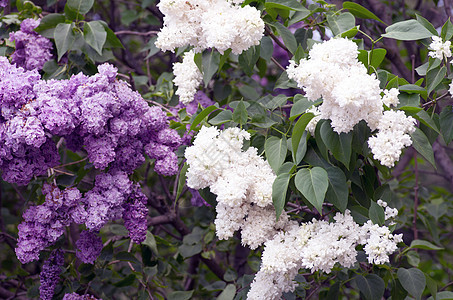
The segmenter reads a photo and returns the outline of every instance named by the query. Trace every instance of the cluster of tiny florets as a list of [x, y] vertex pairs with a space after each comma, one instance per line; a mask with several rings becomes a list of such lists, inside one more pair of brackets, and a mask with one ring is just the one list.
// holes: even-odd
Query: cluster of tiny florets
[[437, 36], [433, 36], [432, 38], [433, 42], [429, 45], [430, 53], [429, 51], [429, 56], [436, 58], [441, 60], [445, 58], [446, 59], [452, 56], [451, 49], [450, 50], [451, 45], [450, 41], [443, 42], [442, 38]]
[[307, 98], [313, 102], [322, 97], [323, 103], [318, 107], [322, 119], [330, 119], [333, 128], [337, 133], [348, 132], [361, 120], [365, 120], [371, 128], [375, 129], [382, 114], [383, 109], [380, 94], [379, 82], [374, 75], [368, 75], [366, 67], [358, 61], [358, 47], [354, 42], [341, 38], [336, 38], [313, 46], [309, 53], [309, 59], [302, 59], [298, 65], [292, 60], [287, 69], [289, 78], [295, 80], [300, 88], [304, 90]]
[[203, 78], [201, 73], [196, 65], [194, 61], [194, 53], [191, 49], [191, 51], [185, 53], [184, 57], [182, 62], [175, 63], [173, 66], [173, 72], [175, 76], [173, 80], [174, 83], [178, 88], [175, 94], [179, 96], [180, 101], [184, 104], [188, 104], [194, 100], [194, 96], [197, 91], [197, 88], [200, 84]]
[[[28, 183], [33, 176], [43, 175], [47, 169], [56, 166], [59, 160], [57, 149], [52, 137], [64, 138], [67, 147], [73, 151], [85, 150], [89, 161], [98, 169], [112, 168], [130, 174], [145, 161], [144, 153], [156, 160], [155, 171], [165, 176], [177, 174], [178, 169], [175, 151], [181, 143], [181, 139], [175, 130], [169, 128], [166, 114], [159, 107], [150, 107], [137, 92], [131, 90], [127, 83], [116, 80], [117, 70], [113, 66], [105, 64], [98, 67], [99, 73], [90, 77], [79, 73], [68, 80], [54, 80], [46, 81], [40, 80], [37, 71], [25, 71], [10, 64], [6, 58], [0, 58], [0, 168], [4, 180], [23, 185]], [[165, 148], [165, 151], [155, 152], [156, 147]]]
[[238, 54], [254, 45], [258, 45], [264, 32], [264, 23], [260, 17], [260, 12], [255, 8], [248, 5], [241, 7], [239, 4], [243, 1], [207, 0], [163, 0], [158, 5], [159, 9], [164, 15], [164, 26], [159, 33], [156, 45], [164, 51], [169, 50], [173, 52], [175, 48], [189, 45], [194, 46], [197, 52], [201, 51], [208, 48], [215, 48], [221, 53], [230, 48], [231, 48], [233, 53]]
[[380, 161], [382, 165], [389, 167], [393, 167], [394, 165], [399, 159], [403, 148], [411, 145], [412, 141], [409, 134], [415, 131], [415, 119], [409, 116], [406, 116], [403, 111], [395, 111], [391, 110], [389, 111], [385, 111], [378, 125], [378, 132], [376, 135], [369, 138], [368, 144], [374, 156], [374, 158]]
[[88, 294], [82, 295], [80, 295], [76, 293], [71, 293], [69, 294], [65, 294], [62, 300], [103, 300], [101, 299], [96, 298], [93, 296]]
[[370, 221], [361, 226], [354, 221], [349, 211], [347, 209], [344, 214], [337, 213], [334, 218], [335, 222], [320, 221], [316, 220], [298, 225], [294, 223], [287, 227], [285, 231], [281, 231], [265, 243], [260, 271], [256, 275], [247, 296], [248, 300], [263, 299], [280, 299], [282, 293], [294, 290], [297, 285], [293, 279], [301, 268], [308, 269], [312, 272], [319, 270], [329, 273], [337, 263], [344, 267], [351, 267], [356, 261], [357, 251], [355, 246], [364, 245], [364, 249], [370, 263], [381, 264], [389, 261], [388, 256], [397, 249], [397, 243], [402, 241], [402, 235], [392, 235], [388, 227], [375, 225]]
[[32, 70], [34, 69], [41, 70], [46, 62], [52, 58], [51, 50], [53, 48], [50, 40], [38, 34], [38, 33], [33, 30], [40, 24], [40, 20], [32, 19], [25, 19], [20, 26], [20, 30], [15, 32], [10, 33], [9, 41], [15, 42], [15, 51], [11, 57], [12, 63], [14, 63], [18, 66], [22, 67], [27, 70]]
[[64, 258], [62, 250], [54, 250], [50, 255], [48, 259], [44, 263], [40, 275], [40, 285], [39, 289], [40, 293], [40, 299], [47, 300], [51, 300], [54, 294], [54, 290], [59, 280], [59, 277], [62, 271], [62, 267], [64, 263]]
[[254, 249], [273, 236], [276, 230], [285, 226], [288, 217], [284, 213], [277, 224], [275, 220], [275, 211], [272, 204], [272, 184], [276, 177], [267, 162], [257, 154], [257, 148], [251, 147], [246, 151], [242, 151], [243, 141], [250, 138], [250, 134], [238, 128], [229, 128], [221, 132], [214, 127], [202, 127], [194, 141], [193, 146], [186, 148], [185, 155], [189, 167], [187, 173], [187, 185], [194, 189], [210, 188], [211, 192], [217, 195], [217, 204], [216, 208], [217, 216], [215, 222], [217, 236], [221, 239], [227, 239], [233, 236], [235, 231], [242, 229], [242, 243]]
[[82, 231], [80, 236], [76, 243], [77, 248], [76, 255], [83, 263], [93, 264], [101, 252], [103, 247], [102, 239], [96, 232], [88, 231]]

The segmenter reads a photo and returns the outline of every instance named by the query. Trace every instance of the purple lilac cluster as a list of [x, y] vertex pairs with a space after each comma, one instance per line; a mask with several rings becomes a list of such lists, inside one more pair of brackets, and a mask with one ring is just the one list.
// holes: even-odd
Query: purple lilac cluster
[[0, 58], [0, 168], [4, 180], [23, 185], [28, 183], [33, 176], [43, 175], [47, 169], [58, 164], [59, 156], [52, 136], [63, 137], [68, 148], [74, 151], [86, 150], [89, 161], [98, 169], [108, 168], [131, 173], [145, 161], [144, 153], [156, 160], [155, 171], [166, 176], [175, 175], [178, 170], [176, 150], [181, 143], [181, 139], [175, 130], [169, 128], [166, 114], [159, 107], [150, 107], [137, 92], [131, 90], [125, 82], [116, 80], [117, 69], [107, 63], [98, 67], [99, 73], [90, 77], [79, 73], [68, 80], [54, 80], [46, 81], [40, 80], [37, 71], [25, 71], [10, 64], [6, 58]]
[[82, 231], [80, 236], [76, 243], [77, 248], [76, 255], [82, 262], [86, 263], [93, 264], [100, 254], [102, 250], [103, 246], [102, 240], [100, 236], [94, 232], [90, 231]]
[[6, 7], [8, 4], [8, 0], [0, 0], [0, 7]]
[[41, 284], [39, 289], [40, 293], [40, 299], [45, 300], [51, 300], [53, 296], [55, 287], [59, 281], [59, 277], [61, 273], [64, 262], [64, 258], [62, 250], [54, 250], [50, 255], [48, 259], [44, 263], [40, 275], [40, 284]]
[[42, 191], [45, 196], [45, 201], [42, 205], [36, 206], [32, 206], [25, 211], [23, 215], [23, 222], [18, 225], [19, 235], [17, 243], [16, 254], [21, 263], [27, 263], [39, 259], [39, 255], [40, 251], [53, 244], [64, 233], [66, 226], [73, 222], [80, 224], [83, 223], [87, 216], [86, 212], [80, 205], [82, 195], [78, 189], [74, 188], [68, 188], [62, 191], [54, 185], [44, 184]]
[[69, 294], [65, 294], [62, 300], [101, 300], [103, 299], [98, 299], [93, 296], [88, 294], [84, 295], [80, 295], [76, 293], [71, 293]]
[[52, 167], [58, 164], [60, 158], [58, 154], [56, 146], [52, 139], [46, 134], [45, 129], [40, 122], [38, 114], [30, 104], [35, 100], [35, 94], [33, 91], [34, 85], [39, 82], [40, 76], [36, 70], [32, 71], [26, 71], [22, 68], [17, 68], [9, 63], [5, 57], [0, 57], [0, 169], [2, 172], [2, 178], [6, 181], [23, 185], [28, 183], [34, 175], [44, 175], [48, 168]]
[[147, 203], [147, 198], [141, 191], [139, 185], [135, 185], [132, 193], [127, 202], [123, 204], [124, 211], [123, 216], [125, 226], [129, 232], [129, 236], [135, 243], [139, 243], [143, 242], [146, 238], [147, 224], [146, 218], [148, 214]]
[[[40, 20], [32, 19], [25, 19], [20, 26], [20, 30], [15, 32], [10, 33], [9, 40], [15, 42], [15, 51], [11, 57], [13, 63], [26, 69], [27, 70], [35, 70], [33, 69], [41, 70], [46, 62], [52, 58], [51, 49], [52, 51], [52, 44], [50, 40], [40, 35], [33, 30], [40, 24]], [[0, 6], [2, 6], [1, 2]]]

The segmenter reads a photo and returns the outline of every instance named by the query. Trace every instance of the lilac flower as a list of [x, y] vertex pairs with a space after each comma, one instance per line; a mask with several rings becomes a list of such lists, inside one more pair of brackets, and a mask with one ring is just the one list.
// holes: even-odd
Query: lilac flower
[[0, 7], [6, 7], [8, 4], [8, 0], [0, 0]]
[[34, 69], [41, 70], [45, 63], [52, 58], [51, 50], [52, 48], [52, 43], [46, 38], [41, 36], [33, 30], [39, 25], [40, 20], [30, 19], [25, 19], [21, 24], [19, 31], [10, 33], [10, 41], [15, 41], [16, 49], [12, 56], [12, 63], [16, 63], [17, 66], [21, 66], [27, 70], [32, 70]]
[[88, 231], [82, 231], [80, 236], [76, 243], [77, 248], [76, 255], [82, 262], [86, 263], [93, 264], [98, 257], [102, 250], [103, 246], [101, 237], [94, 232]]
[[64, 258], [62, 250], [54, 250], [51, 254], [49, 258], [45, 261], [40, 274], [40, 282], [41, 284], [39, 289], [40, 291], [40, 298], [43, 300], [51, 300], [53, 296], [55, 287], [58, 283], [60, 274], [62, 270], [61, 268], [64, 263]]
[[192, 195], [191, 202], [192, 206], [198, 206], [196, 207], [206, 206], [210, 206], [203, 198], [200, 194], [198, 190], [190, 188], [189, 187], [189, 191]]
[[69, 294], [65, 294], [63, 298], [63, 300], [101, 300], [103, 299], [98, 299], [91, 295], [86, 294], [84, 295], [79, 295], [76, 293], [73, 293]]
[[146, 206], [147, 201], [147, 197], [141, 192], [139, 185], [136, 185], [133, 192], [130, 197], [129, 201], [123, 205], [124, 209], [123, 217], [125, 226], [128, 229], [130, 238], [136, 243], [141, 243], [146, 239], [146, 235], [147, 225], [146, 218], [148, 214], [148, 210]]

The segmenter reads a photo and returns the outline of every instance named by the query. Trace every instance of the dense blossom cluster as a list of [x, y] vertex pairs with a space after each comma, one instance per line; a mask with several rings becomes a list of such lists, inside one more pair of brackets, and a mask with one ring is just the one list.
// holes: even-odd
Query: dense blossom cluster
[[76, 293], [71, 293], [69, 294], [65, 294], [62, 300], [103, 300], [101, 299], [95, 298], [94, 296], [87, 294], [84, 295], [80, 295]]
[[319, 107], [322, 119], [330, 119], [333, 128], [337, 133], [348, 132], [361, 120], [365, 120], [372, 129], [376, 128], [383, 110], [380, 94], [379, 82], [374, 75], [368, 75], [366, 67], [357, 60], [358, 48], [354, 42], [341, 38], [335, 38], [323, 43], [315, 44], [309, 53], [309, 59], [302, 59], [298, 66], [294, 61], [290, 61], [287, 71], [289, 78], [295, 80], [300, 88], [304, 88], [305, 96], [313, 102], [322, 97], [324, 101]]
[[20, 26], [20, 30], [15, 32], [10, 33], [9, 40], [15, 42], [15, 51], [11, 57], [12, 63], [14, 63], [18, 66], [22, 67], [27, 70], [37, 69], [38, 70], [42, 69], [45, 63], [52, 58], [51, 50], [53, 48], [50, 40], [38, 34], [38, 33], [33, 30], [40, 24], [40, 20], [32, 19], [25, 19]]
[[357, 252], [356, 245], [365, 245], [364, 249], [370, 263], [382, 264], [389, 261], [388, 256], [397, 249], [397, 243], [402, 241], [402, 235], [392, 235], [387, 226], [378, 226], [369, 221], [362, 226], [354, 222], [350, 213], [347, 209], [345, 214], [337, 213], [334, 218], [335, 222], [320, 221], [316, 220], [298, 225], [294, 222], [287, 226], [286, 231], [281, 231], [265, 243], [265, 247], [262, 256], [261, 268], [255, 277], [247, 297], [248, 300], [261, 299], [280, 299], [282, 293], [294, 290], [297, 284], [293, 279], [298, 274], [298, 270], [302, 268], [308, 269], [312, 272], [319, 270], [329, 273], [336, 263], [346, 267], [351, 267], [356, 261]]
[[251, 147], [246, 151], [242, 151], [243, 141], [250, 138], [250, 134], [238, 128], [229, 128], [221, 132], [214, 127], [202, 127], [195, 140], [193, 146], [186, 148], [185, 155], [189, 167], [187, 173], [187, 184], [190, 188], [197, 189], [209, 187], [212, 193], [216, 194], [218, 203], [216, 207], [217, 216], [215, 222], [217, 236], [221, 239], [229, 239], [235, 231], [242, 229], [242, 243], [248, 245], [254, 249], [272, 236], [276, 229], [282, 228], [286, 223], [287, 217], [284, 213], [277, 224], [275, 220], [275, 211], [272, 204], [272, 185], [275, 177], [268, 163], [259, 156], [256, 148]]
[[86, 212], [78, 206], [82, 196], [78, 189], [74, 188], [68, 188], [64, 191], [59, 190], [56, 186], [44, 184], [42, 191], [45, 196], [45, 201], [42, 205], [36, 206], [32, 206], [25, 211], [23, 215], [23, 222], [18, 225], [19, 235], [17, 243], [16, 254], [21, 263], [27, 263], [39, 259], [39, 255], [40, 251], [51, 245], [64, 233], [66, 226], [73, 222], [81, 225], [86, 217]]
[[179, 89], [175, 92], [179, 97], [180, 101], [184, 104], [188, 104], [194, 100], [194, 96], [196, 92], [198, 87], [203, 79], [202, 74], [199, 70], [194, 61], [194, 54], [195, 54], [192, 50], [185, 53], [184, 57], [182, 62], [173, 64], [173, 72], [175, 76], [173, 82]]
[[94, 232], [88, 231], [82, 231], [80, 236], [76, 243], [77, 248], [76, 255], [83, 263], [93, 264], [101, 252], [103, 247], [102, 239], [99, 235]]
[[429, 45], [430, 50], [429, 55], [430, 56], [441, 60], [445, 58], [446, 59], [452, 56], [451, 49], [450, 50], [451, 45], [450, 41], [443, 42], [441, 37], [435, 36], [432, 37], [433, 42]]
[[47, 169], [58, 164], [59, 156], [52, 136], [64, 137], [68, 148], [74, 151], [85, 150], [91, 163], [98, 169], [104, 169], [109, 166], [113, 169], [131, 173], [145, 161], [144, 153], [156, 160], [155, 171], [163, 175], [173, 175], [177, 173], [177, 157], [174, 152], [182, 141], [176, 131], [169, 128], [166, 114], [159, 107], [150, 107], [137, 92], [132, 91], [126, 82], [116, 80], [117, 71], [113, 66], [105, 64], [98, 67], [99, 73], [90, 77], [80, 73], [67, 80], [53, 80], [47, 81], [39, 80], [39, 74], [35, 71], [26, 71], [8, 63], [7, 58], [0, 58], [0, 107], [2, 115], [0, 119], [0, 167], [3, 179], [9, 182], [25, 184], [34, 176], [44, 174]]
[[146, 218], [148, 214], [147, 202], [147, 198], [141, 191], [139, 185], [135, 185], [129, 198], [128, 202], [124, 203], [123, 206], [124, 210], [123, 215], [124, 223], [127, 230], [129, 231], [129, 235], [132, 241], [139, 243], [143, 242], [146, 238], [147, 224]]
[[156, 45], [164, 51], [169, 50], [173, 52], [175, 48], [189, 45], [194, 46], [196, 51], [198, 52], [208, 48], [215, 48], [222, 53], [231, 47], [233, 54], [239, 54], [243, 51], [254, 45], [258, 45], [264, 32], [264, 23], [260, 17], [260, 12], [255, 8], [248, 5], [241, 7], [239, 4], [243, 1], [209, 0], [163, 0], [158, 4], [159, 8], [164, 15], [164, 26], [159, 33]]
[[384, 95], [382, 98], [382, 102], [388, 107], [394, 106], [396, 107], [399, 103], [398, 94], [399, 96], [399, 90], [395, 88], [391, 88], [390, 90], [384, 90]]
[[377, 159], [384, 165], [388, 167], [393, 167], [395, 163], [399, 158], [403, 148], [411, 145], [412, 141], [409, 133], [415, 132], [415, 119], [409, 116], [407, 118], [403, 111], [395, 111], [391, 110], [389, 111], [385, 111], [378, 125], [378, 132], [376, 135], [369, 138], [368, 143], [369, 147], [370, 147], [375, 159]]
[[53, 296], [55, 288], [59, 280], [59, 277], [62, 271], [62, 267], [64, 263], [64, 258], [62, 250], [54, 250], [50, 255], [48, 259], [44, 263], [40, 275], [40, 289], [39, 287], [40, 295], [40, 299], [45, 300], [51, 300]]
[[8, 5], [8, 1], [10, 0], [0, 0], [0, 7], [5, 7]]

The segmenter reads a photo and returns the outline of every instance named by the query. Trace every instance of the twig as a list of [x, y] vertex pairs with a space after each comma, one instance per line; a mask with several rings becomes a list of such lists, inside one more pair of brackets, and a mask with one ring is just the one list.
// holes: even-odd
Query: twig
[[413, 225], [413, 229], [414, 239], [417, 240], [418, 238], [418, 232], [416, 224], [417, 220], [418, 199], [419, 181], [418, 182], [419, 177], [418, 168], [417, 156], [417, 152], [414, 152], [414, 160], [415, 176], [414, 195], [414, 206]]
[[160, 32], [158, 31], [153, 31], [143, 32], [139, 32], [127, 30], [123, 30], [115, 32], [115, 35], [126, 35], [126, 34], [130, 35], [147, 36], [152, 35], [156, 35]]
[[281, 70], [286, 71], [286, 69], [273, 57], [271, 57], [271, 59]]
[[289, 50], [273, 33], [267, 25], [265, 27], [265, 31], [267, 35], [271, 37], [275, 42], [278, 45], [284, 50], [287, 52], [290, 57], [292, 57], [293, 54]]

